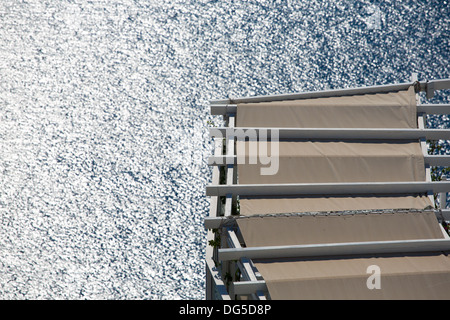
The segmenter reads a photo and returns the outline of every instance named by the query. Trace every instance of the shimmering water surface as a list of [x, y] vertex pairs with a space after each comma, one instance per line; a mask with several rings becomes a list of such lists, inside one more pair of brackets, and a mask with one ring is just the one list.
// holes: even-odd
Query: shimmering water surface
[[[298, 92], [409, 81], [413, 71], [422, 79], [449, 78], [449, 44], [450, 12], [448, 1], [244, 1], [66, 0], [52, 1], [30, 0], [1, 0], [0, 8], [0, 299], [204, 299], [204, 250], [206, 243], [203, 220], [209, 209], [209, 200], [203, 195], [212, 175], [205, 161], [212, 148], [207, 129], [209, 120], [220, 125], [221, 119], [209, 115], [208, 100], [228, 97]], [[430, 124], [448, 128], [448, 117], [430, 118]], [[448, 103], [448, 98], [440, 94], [432, 102]]]

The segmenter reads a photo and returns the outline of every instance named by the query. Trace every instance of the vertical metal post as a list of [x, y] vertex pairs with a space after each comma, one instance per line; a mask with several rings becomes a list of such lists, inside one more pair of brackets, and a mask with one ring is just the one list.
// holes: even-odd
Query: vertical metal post
[[213, 291], [214, 293], [213, 281], [211, 273], [210, 273], [208, 265], [206, 263], [206, 300], [213, 300]]
[[[447, 192], [441, 192], [439, 196], [440, 198], [440, 208], [441, 210], [446, 209], [447, 201]], [[446, 175], [443, 175], [442, 177], [442, 181], [446, 181], [448, 180]]]
[[[421, 129], [425, 129], [427, 126], [427, 117], [425, 113], [418, 113], [418, 128]], [[426, 141], [426, 139], [421, 139], [420, 142], [422, 152], [424, 156], [428, 155], [428, 149]], [[425, 163], [425, 168], [426, 180], [427, 182], [431, 182], [431, 169], [429, 165]], [[431, 203], [436, 203], [433, 192], [428, 191], [428, 195], [429, 199], [430, 199]], [[411, 80], [413, 83], [417, 81], [418, 81], [418, 73], [412, 73]], [[420, 104], [420, 97], [419, 93], [416, 93], [416, 105]]]
[[[226, 156], [235, 156], [235, 137], [230, 135], [226, 139]], [[234, 164], [227, 164], [227, 169], [226, 184], [230, 185], [234, 184], [235, 178], [235, 174], [236, 168], [234, 168]], [[235, 201], [235, 196], [231, 194], [227, 194], [226, 199], [225, 212], [224, 216], [231, 216], [232, 212], [233, 204]], [[235, 117], [234, 113], [229, 115], [228, 126], [230, 128], [234, 128], [235, 124]]]

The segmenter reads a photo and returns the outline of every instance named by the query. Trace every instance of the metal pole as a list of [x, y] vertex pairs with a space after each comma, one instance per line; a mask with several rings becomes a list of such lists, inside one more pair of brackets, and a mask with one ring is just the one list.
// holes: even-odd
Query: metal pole
[[[441, 192], [440, 195], [440, 209], [446, 209], [447, 201], [447, 192]], [[444, 181], [448, 181], [447, 176], [445, 175], [443, 175], [441, 180]]]

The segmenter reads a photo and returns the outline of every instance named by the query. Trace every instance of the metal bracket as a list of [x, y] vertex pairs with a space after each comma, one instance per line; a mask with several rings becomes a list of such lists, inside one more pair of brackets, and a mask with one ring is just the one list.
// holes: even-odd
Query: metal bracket
[[426, 95], [427, 99], [429, 99], [433, 98], [435, 89], [434, 86], [434, 82], [428, 82], [427, 80], [426, 87]]

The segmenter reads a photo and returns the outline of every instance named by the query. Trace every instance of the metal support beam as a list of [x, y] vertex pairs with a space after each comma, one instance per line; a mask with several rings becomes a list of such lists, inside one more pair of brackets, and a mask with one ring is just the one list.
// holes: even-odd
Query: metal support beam
[[450, 165], [450, 155], [427, 155], [424, 157], [425, 163], [426, 165], [433, 166], [438, 166], [449, 167]]
[[[206, 299], [211, 300], [215, 298], [216, 294], [223, 300], [231, 300], [226, 288], [225, 284], [222, 279], [220, 271], [215, 265], [213, 258], [214, 252], [214, 248], [209, 245], [209, 240], [214, 240], [214, 236], [213, 232], [209, 229], [207, 233], [207, 240], [205, 256], [206, 264]], [[209, 217], [215, 219], [218, 215], [218, 207], [220, 203], [217, 197], [211, 197], [210, 210]], [[215, 143], [214, 147], [215, 149], [214, 154], [219, 157], [222, 153], [222, 139], [215, 139], [214, 143]], [[214, 184], [219, 184], [220, 172], [218, 167], [213, 169], [212, 180]]]
[[219, 259], [223, 261], [230, 260], [235, 260], [244, 257], [251, 259], [261, 259], [302, 257], [335, 256], [371, 254], [397, 253], [424, 252], [431, 252], [446, 251], [450, 250], [450, 240], [446, 239], [422, 239], [418, 240], [384, 241], [356, 242], [320, 244], [281, 246], [252, 247], [219, 249]]
[[211, 104], [231, 104], [246, 103], [265, 102], [287, 100], [292, 100], [316, 98], [344, 96], [363, 94], [392, 92], [406, 90], [415, 83], [409, 82], [411, 83], [406, 83], [364, 87], [343, 89], [327, 90], [321, 91], [274, 95], [258, 96], [218, 100], [211, 100]]
[[[244, 282], [252, 281], [250, 282], [258, 281], [258, 280], [254, 271], [252, 267], [252, 264], [250, 260], [246, 258], [241, 258], [237, 263], [237, 265], [241, 271], [242, 277], [244, 280]], [[267, 290], [265, 287], [264, 290], [259, 290], [261, 289], [251, 292], [249, 292], [254, 300], [266, 300], [265, 293]], [[236, 289], [235, 284], [238, 282], [233, 282], [233, 289], [236, 295], [240, 293], [236, 293]]]
[[237, 110], [237, 105], [235, 104], [211, 104], [210, 107], [210, 111], [211, 115], [222, 115], [224, 116], [228, 114], [236, 114]]
[[213, 259], [206, 259], [207, 271], [207, 276], [210, 277], [210, 281], [212, 281], [208, 284], [212, 287], [207, 290], [211, 290], [210, 296], [208, 297], [207, 295], [207, 299], [209, 300], [214, 298], [214, 289], [219, 296], [221, 300], [231, 300], [230, 296], [226, 288], [225, 284], [221, 278], [221, 274], [217, 268], [212, 260]]
[[232, 248], [241, 248], [240, 242], [239, 241], [234, 230], [229, 229], [228, 231], [227, 229], [228, 234], [227, 238], [229, 247]]
[[439, 114], [441, 115], [450, 114], [450, 104], [420, 104], [418, 105], [417, 106], [417, 111], [418, 113], [431, 114]]
[[[417, 104], [417, 112], [418, 114], [422, 113], [427, 114], [450, 114], [450, 104]], [[223, 105], [217, 104], [210, 105], [211, 115], [222, 115], [233, 114], [237, 113], [237, 104], [227, 104]]]
[[450, 209], [442, 209], [438, 212], [440, 213], [437, 213], [438, 219], [448, 221], [450, 221]]
[[446, 79], [439, 79], [423, 82], [420, 83], [421, 89], [421, 91], [425, 91], [426, 92], [432, 90], [439, 90], [450, 89], [450, 79], [448, 78]]
[[428, 182], [411, 181], [407, 182], [365, 182], [343, 183], [318, 183], [312, 184], [308, 183], [292, 184], [252, 184], [230, 185], [211, 185], [206, 187], [206, 196], [222, 196], [230, 193], [243, 196], [257, 196], [262, 195], [266, 196], [287, 195], [339, 195], [384, 194], [421, 194], [429, 191], [438, 192], [445, 192], [450, 191], [450, 181], [438, 181]]
[[[249, 281], [257, 281], [257, 278], [252, 268], [250, 260], [244, 257], [237, 261], [236, 265], [240, 270], [244, 280]], [[233, 229], [228, 229], [227, 232], [228, 233], [227, 237], [228, 243], [230, 248], [242, 248], [236, 234]], [[251, 292], [252, 298], [256, 300], [265, 299], [264, 292]], [[233, 294], [237, 294], [234, 289], [234, 285], [231, 288]]]
[[227, 104], [231, 105], [241, 103], [248, 103], [265, 102], [287, 100], [309, 99], [313, 98], [334, 97], [356, 95], [394, 92], [403, 90], [407, 90], [411, 85], [416, 85], [419, 90], [427, 93], [427, 99], [431, 98], [434, 94], [434, 90], [450, 89], [450, 79], [440, 79], [438, 80], [434, 80], [423, 82], [412, 82], [396, 84], [373, 86], [360, 87], [356, 88], [341, 89], [327, 90], [311, 92], [306, 92], [287, 94], [270, 95], [245, 97], [229, 99], [215, 100], [210, 101], [211, 105], [223, 105]]
[[213, 137], [239, 136], [240, 134], [253, 133], [259, 138], [261, 130], [270, 138], [271, 132], [277, 131], [280, 139], [315, 139], [338, 140], [346, 139], [351, 140], [399, 140], [397, 139], [408, 140], [424, 139], [431, 140], [450, 140], [450, 129], [397, 129], [375, 128], [355, 128], [351, 129], [347, 128], [255, 128], [247, 127], [231, 128], [222, 127], [218, 128], [210, 128], [210, 136]]
[[[424, 160], [426, 165], [433, 166], [450, 166], [450, 155], [424, 155]], [[213, 166], [222, 166], [230, 164], [236, 165], [238, 162], [238, 156], [210, 156], [208, 159], [208, 165]], [[245, 163], [245, 159], [244, 157], [242, 163]]]

